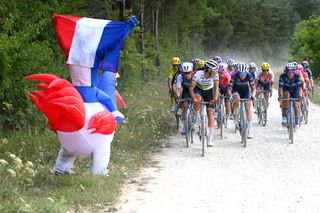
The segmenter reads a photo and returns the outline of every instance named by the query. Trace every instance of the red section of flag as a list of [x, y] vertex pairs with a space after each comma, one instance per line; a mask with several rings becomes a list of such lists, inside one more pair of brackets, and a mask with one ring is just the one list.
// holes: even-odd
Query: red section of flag
[[56, 36], [59, 42], [61, 48], [65, 56], [66, 60], [68, 60], [69, 53], [71, 46], [73, 38], [75, 32], [76, 24], [77, 21], [83, 17], [77, 16], [68, 16], [55, 14], [52, 16], [52, 20], [55, 27], [56, 32]]

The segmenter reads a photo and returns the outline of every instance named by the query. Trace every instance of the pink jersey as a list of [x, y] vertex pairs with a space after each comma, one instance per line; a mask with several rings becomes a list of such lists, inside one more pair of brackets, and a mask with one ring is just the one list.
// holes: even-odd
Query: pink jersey
[[226, 70], [222, 70], [224, 71], [220, 74], [219, 72], [219, 87], [222, 88], [228, 87], [230, 82], [231, 76]]

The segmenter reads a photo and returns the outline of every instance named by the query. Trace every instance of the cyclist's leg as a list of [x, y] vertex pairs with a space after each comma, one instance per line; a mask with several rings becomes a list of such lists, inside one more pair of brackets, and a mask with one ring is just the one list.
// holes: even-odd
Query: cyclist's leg
[[182, 125], [181, 134], [186, 134], [187, 129], [186, 120], [187, 122], [186, 115], [188, 106], [187, 102], [183, 102], [182, 105], [182, 112], [181, 117]]
[[238, 110], [237, 112], [239, 112], [240, 104], [240, 97], [238, 92], [236, 90], [232, 95], [232, 99], [233, 101], [232, 108], [235, 110], [233, 111]]
[[269, 97], [270, 95], [269, 90], [271, 93], [271, 88], [269, 87], [271, 87], [270, 83], [265, 83], [267, 84], [263, 85], [263, 89], [264, 91], [268, 91], [268, 93], [264, 93], [264, 97], [266, 101], [266, 106], [268, 109], [269, 103]]
[[[298, 101], [294, 101], [294, 107], [295, 115], [295, 119], [296, 125], [298, 124], [300, 117], [300, 111], [299, 106], [300, 108], [300, 102]], [[291, 97], [294, 98], [300, 98], [300, 94], [298, 90], [295, 91], [291, 93], [290, 94]]]
[[[253, 115], [251, 105], [252, 107], [252, 102], [251, 100], [247, 100], [246, 102], [245, 100], [245, 106], [247, 118], [248, 137], [248, 138], [252, 138], [253, 137], [252, 130], [252, 125]], [[240, 98], [245, 99], [249, 99], [251, 95], [250, 94], [249, 88], [248, 90], [243, 93], [240, 94]]]
[[[213, 140], [214, 122], [214, 117], [215, 105], [210, 104], [206, 104], [207, 108], [208, 126], [208, 145], [211, 146], [213, 145]], [[205, 90], [203, 94], [203, 100], [206, 102], [210, 102], [214, 97], [213, 90], [209, 89], [211, 90]]]
[[[287, 122], [287, 113], [288, 105], [289, 101], [287, 100], [283, 100], [281, 104], [282, 116], [282, 124], [286, 124]], [[288, 90], [283, 90], [283, 99], [288, 99], [290, 98], [290, 94]]]
[[195, 117], [198, 123], [199, 119], [199, 111], [200, 111], [202, 96], [201, 98], [202, 92], [203, 90], [200, 89], [196, 87], [194, 91], [197, 102], [192, 103], [194, 104], [194, 109]]

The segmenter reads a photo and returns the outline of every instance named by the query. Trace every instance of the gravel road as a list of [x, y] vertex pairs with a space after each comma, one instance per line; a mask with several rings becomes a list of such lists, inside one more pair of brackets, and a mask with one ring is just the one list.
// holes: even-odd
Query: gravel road
[[115, 207], [120, 212], [130, 213], [181, 212], [228, 212], [245, 213], [250, 212], [254, 213], [261, 212], [276, 213], [281, 212], [320, 212], [320, 107], [311, 103], [309, 123], [302, 126], [294, 136], [295, 138], [294, 144], [289, 144], [287, 129], [282, 128], [280, 122], [281, 118], [279, 105], [275, 96], [272, 97], [269, 112], [268, 122], [266, 127], [259, 126], [255, 117], [253, 128], [254, 138], [249, 140], [246, 148], [241, 147], [239, 133], [235, 133], [230, 129], [226, 129], [225, 139], [220, 139], [216, 130], [216, 138], [214, 147], [207, 148], [205, 156], [201, 157], [201, 145], [198, 139], [187, 149], [184, 144], [184, 137], [178, 134], [171, 137], [166, 148], [154, 157], [149, 166], [143, 169], [138, 177], [131, 180], [124, 186], [121, 198]]

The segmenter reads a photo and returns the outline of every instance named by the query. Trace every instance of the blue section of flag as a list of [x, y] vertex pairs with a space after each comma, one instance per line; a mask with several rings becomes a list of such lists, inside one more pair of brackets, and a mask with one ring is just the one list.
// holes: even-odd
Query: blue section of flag
[[111, 21], [106, 25], [104, 29], [97, 49], [95, 58], [94, 67], [98, 68], [105, 71], [106, 70], [114, 72], [117, 72], [118, 68], [118, 61], [122, 44], [128, 34], [137, 23], [137, 19], [134, 15], [129, 21], [125, 22]]

